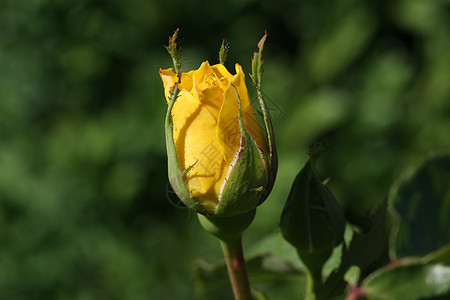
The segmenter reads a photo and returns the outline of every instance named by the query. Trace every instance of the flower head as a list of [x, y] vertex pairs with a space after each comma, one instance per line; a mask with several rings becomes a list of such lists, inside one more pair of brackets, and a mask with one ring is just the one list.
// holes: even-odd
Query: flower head
[[[187, 202], [207, 214], [226, 213], [224, 214], [244, 213], [263, 201], [264, 190], [267, 186], [270, 168], [269, 148], [266, 139], [265, 129], [261, 127], [250, 101], [242, 68], [238, 63], [235, 67], [236, 74], [232, 75], [223, 65], [219, 64], [211, 66], [207, 60], [196, 70], [181, 74], [181, 81], [172, 69], [159, 70], [164, 85], [166, 100], [170, 103], [175, 86], [178, 94], [171, 108], [169, 104], [172, 132], [168, 133], [173, 139], [177, 162], [168, 162], [178, 164], [190, 198]], [[174, 190], [183, 201], [186, 195], [180, 197], [179, 189], [171, 180]], [[233, 174], [233, 170], [239, 170], [239, 174]], [[227, 208], [234, 202], [232, 210]], [[235, 196], [242, 199], [228, 199]], [[243, 189], [246, 195], [241, 195]], [[227, 207], [220, 205], [227, 203]], [[243, 162], [246, 166], [242, 167]]]

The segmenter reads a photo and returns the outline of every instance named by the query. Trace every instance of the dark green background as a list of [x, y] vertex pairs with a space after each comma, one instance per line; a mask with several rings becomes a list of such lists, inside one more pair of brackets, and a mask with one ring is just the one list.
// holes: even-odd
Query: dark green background
[[267, 234], [277, 231], [278, 219], [293, 180], [307, 158], [307, 146], [315, 137], [326, 141], [331, 148], [320, 163], [321, 174], [333, 178], [329, 185], [351, 219], [381, 202], [395, 178], [429, 152], [447, 150], [450, 146], [450, 35], [449, 0], [393, 0], [363, 1], [359, 0], [251, 1], [166, 1], [2, 0], [0, 4], [0, 299], [190, 299], [194, 297], [193, 263], [198, 257], [213, 262], [222, 257], [216, 240], [201, 229], [195, 215], [179, 206], [175, 197], [168, 191], [163, 123], [166, 107], [158, 69], [171, 67], [171, 60], [163, 46], [178, 26], [183, 50], [182, 63], [185, 70], [197, 68], [205, 59], [217, 64], [217, 51], [223, 38], [227, 38], [231, 47], [227, 65], [231, 70], [237, 61], [249, 73], [251, 55], [266, 29], [269, 35], [264, 52], [265, 66], [263, 89], [272, 111], [279, 154], [279, 174], [272, 194], [260, 208], [254, 222], [245, 237], [244, 247], [250, 249]]

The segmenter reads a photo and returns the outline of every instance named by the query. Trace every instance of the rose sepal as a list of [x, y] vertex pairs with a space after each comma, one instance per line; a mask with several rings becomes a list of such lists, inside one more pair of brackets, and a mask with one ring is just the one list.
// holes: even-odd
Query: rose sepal
[[280, 223], [281, 232], [285, 239], [295, 247], [299, 256], [308, 269], [314, 286], [310, 289], [316, 288], [322, 284], [322, 269], [324, 264], [331, 255], [334, 248], [342, 242], [344, 233], [346, 220], [342, 210], [330, 190], [323, 182], [320, 178], [316, 169], [315, 164], [316, 160], [326, 149], [324, 144], [317, 143], [310, 146], [310, 158], [295, 179], [285, 205], [282, 212]]
[[262, 113], [265, 132], [266, 137], [269, 148], [269, 153], [263, 153], [266, 155], [268, 163], [268, 182], [266, 190], [265, 189], [266, 196], [262, 198], [262, 202], [260, 204], [265, 200], [272, 190], [276, 177], [278, 165], [278, 159], [275, 138], [271, 117], [262, 93], [261, 88], [262, 75], [264, 70], [263, 67], [264, 60], [262, 59], [263, 55], [262, 56], [265, 42], [267, 38], [267, 32], [258, 43], [258, 52], [254, 52], [252, 60], [252, 73], [250, 76], [256, 89], [259, 106]]
[[342, 210], [330, 190], [323, 182], [320, 178], [316, 169], [315, 164], [317, 159], [325, 149], [324, 145], [320, 143], [315, 143], [310, 148], [310, 158], [295, 179], [281, 216], [280, 225], [282, 233], [286, 240], [296, 247], [299, 252], [310, 253], [332, 249], [342, 241], [345, 227], [345, 217]]
[[192, 166], [185, 170], [181, 170], [178, 155], [176, 151], [176, 147], [173, 136], [173, 125], [172, 110], [176, 101], [180, 91], [178, 87], [181, 81], [181, 68], [178, 73], [178, 80], [171, 91], [169, 101], [165, 122], [166, 149], [168, 162], [168, 173], [169, 181], [174, 191], [182, 202], [188, 207], [200, 213], [206, 213], [199, 202], [192, 196], [184, 180], [184, 175], [189, 171]]
[[219, 202], [213, 215], [220, 216], [231, 216], [243, 214], [255, 208], [264, 200], [265, 195], [269, 195], [266, 193], [268, 181], [268, 167], [269, 162], [264, 154], [258, 147], [256, 143], [248, 133], [244, 125], [242, 113], [242, 108], [239, 96], [236, 90], [239, 107], [239, 113], [238, 117], [241, 136], [240, 141], [240, 145], [230, 166], [219, 196]]

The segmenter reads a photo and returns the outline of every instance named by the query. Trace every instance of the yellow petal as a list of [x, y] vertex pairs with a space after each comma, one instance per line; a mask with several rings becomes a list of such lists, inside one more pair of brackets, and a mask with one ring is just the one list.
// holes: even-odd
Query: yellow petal
[[236, 152], [239, 148], [240, 138], [241, 137], [238, 118], [239, 109], [238, 96], [239, 95], [243, 111], [243, 115], [244, 127], [257, 144], [262, 150], [267, 151], [267, 146], [264, 135], [257, 119], [250, 101], [245, 83], [245, 78], [241, 67], [236, 64], [236, 69], [237, 73], [232, 79], [230, 85], [225, 92], [224, 100], [220, 111], [217, 130], [217, 134], [225, 159], [228, 163], [232, 161]]
[[200, 108], [200, 104], [189, 92], [185, 90], [181, 90], [172, 110], [173, 126], [173, 136], [176, 145], [178, 143], [180, 132], [185, 126], [189, 119], [194, 118], [196, 113]]
[[240, 73], [244, 73], [243, 70], [242, 66], [240, 66], [240, 65], [236, 63], [235, 66], [235, 68], [236, 74]]
[[207, 73], [204, 77], [204, 80], [200, 84], [196, 86], [194, 95], [200, 102], [203, 106], [207, 108], [217, 121], [219, 113], [223, 100], [223, 91], [220, 85], [219, 80], [215, 74], [211, 73]]
[[211, 67], [215, 75], [219, 78], [219, 82], [222, 89], [225, 91], [233, 77], [229, 72], [224, 66], [220, 64], [218, 64], [211, 66]]
[[220, 146], [216, 137], [216, 129], [217, 121], [207, 108], [185, 90], [183, 90], [174, 106], [173, 112], [174, 128], [174, 136], [181, 169], [186, 169], [190, 166], [194, 166], [191, 170], [185, 177], [188, 188], [192, 195], [205, 205], [205, 209], [212, 211], [217, 204], [220, 187], [225, 177], [227, 167], [223, 158]]
[[163, 82], [166, 100], [168, 103], [169, 101], [169, 99], [171, 90], [175, 84], [178, 79], [177, 75], [174, 73], [172, 69], [167, 69], [163, 70], [161, 69], [159, 70], [160, 76]]
[[219, 78], [225, 77], [226, 78], [229, 80], [231, 80], [233, 77], [233, 75], [228, 71], [224, 65], [220, 64], [216, 64], [216, 65], [211, 66], [211, 68], [216, 76]]
[[[178, 74], [174, 73], [172, 68], [168, 69], [163, 69], [165, 70], [160, 69], [159, 73], [164, 85], [165, 95], [167, 102], [169, 102], [170, 93], [175, 84], [178, 80]], [[182, 79], [180, 84], [179, 87], [180, 90], [185, 89], [188, 91], [191, 91], [193, 86], [193, 77], [194, 71], [191, 71], [187, 73], [182, 73]]]
[[182, 73], [182, 76], [180, 86], [180, 90], [183, 89], [188, 90], [186, 91], [191, 91], [193, 87], [193, 76], [194, 72], [193, 70], [186, 73]]
[[194, 86], [198, 85], [199, 84], [203, 81], [205, 75], [209, 73], [213, 73], [213, 71], [208, 61], [206, 61], [201, 64], [201, 65], [198, 70], [193, 71], [193, 82]]
[[[249, 106], [243, 106], [243, 116], [244, 126], [246, 130], [249, 134], [255, 141], [258, 147], [264, 151], [268, 153], [268, 147], [264, 132], [257, 118], [252, 105], [249, 100]], [[248, 92], [245, 84], [245, 80], [243, 70], [239, 64], [235, 64], [236, 74], [243, 73], [241, 85], [240, 83], [239, 88], [238, 87], [239, 95], [244, 94], [248, 96]]]

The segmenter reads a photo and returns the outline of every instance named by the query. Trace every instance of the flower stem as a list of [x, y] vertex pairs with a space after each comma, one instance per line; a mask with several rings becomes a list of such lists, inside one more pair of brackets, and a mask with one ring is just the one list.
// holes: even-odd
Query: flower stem
[[245, 261], [242, 248], [241, 236], [239, 235], [238, 239], [225, 241], [221, 239], [221, 244], [227, 267], [230, 280], [234, 294], [235, 300], [251, 300], [252, 298], [249, 282], [246, 270]]
[[350, 285], [349, 288], [349, 293], [345, 299], [346, 300], [355, 300], [359, 299], [365, 295], [365, 291], [360, 287], [355, 285]]

